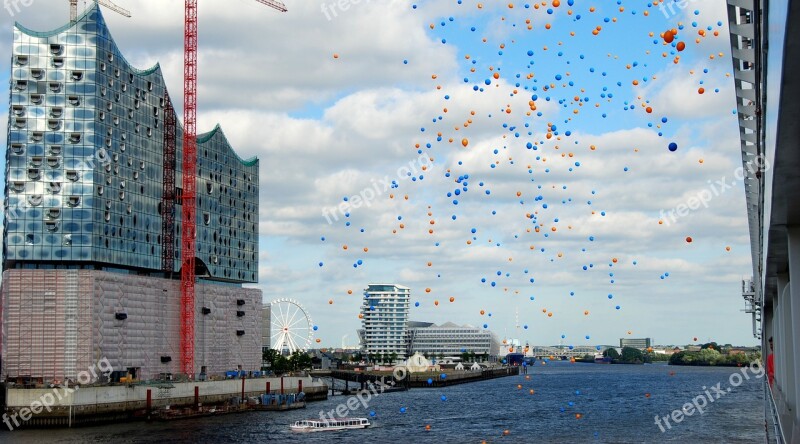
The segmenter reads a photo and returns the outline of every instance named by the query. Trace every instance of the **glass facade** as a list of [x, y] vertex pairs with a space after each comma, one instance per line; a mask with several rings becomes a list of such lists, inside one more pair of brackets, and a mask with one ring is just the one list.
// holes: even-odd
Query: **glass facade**
[[[162, 272], [162, 218], [165, 112], [172, 112], [160, 66], [143, 71], [129, 66], [114, 42], [96, 5], [76, 21], [46, 34], [15, 26], [12, 54], [11, 85], [4, 196], [6, 212], [3, 241], [3, 268], [95, 268], [153, 273]], [[198, 137], [197, 192], [197, 258], [206, 279], [234, 283], [257, 283], [258, 274], [258, 160], [243, 161], [236, 155], [221, 130], [217, 128]], [[179, 125], [176, 129], [174, 259], [173, 273], [180, 270], [182, 131]]]

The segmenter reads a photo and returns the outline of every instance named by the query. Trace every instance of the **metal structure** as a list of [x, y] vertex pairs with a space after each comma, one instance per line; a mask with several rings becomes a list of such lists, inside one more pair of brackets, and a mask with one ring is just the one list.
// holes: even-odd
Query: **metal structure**
[[[117, 13], [126, 17], [132, 17], [129, 11], [115, 4], [109, 0], [95, 0], [95, 3], [106, 7]], [[70, 21], [72, 22], [76, 21], [77, 17], [77, 6], [78, 0], [69, 0], [70, 8]]]
[[[184, 36], [184, 120], [182, 178], [181, 275], [181, 303], [182, 307], [181, 344], [181, 364], [182, 372], [194, 378], [194, 342], [195, 296], [196, 182], [197, 133], [196, 129], [197, 97], [198, 7], [198, 0], [185, 0]], [[283, 13], [287, 11], [282, 2], [271, 0], [256, 0]]]
[[306, 350], [310, 348], [313, 338], [313, 324], [310, 316], [305, 310], [300, 303], [292, 299], [278, 299], [270, 303], [271, 315], [271, 344], [272, 348], [280, 352], [287, 350], [290, 354], [296, 351]]

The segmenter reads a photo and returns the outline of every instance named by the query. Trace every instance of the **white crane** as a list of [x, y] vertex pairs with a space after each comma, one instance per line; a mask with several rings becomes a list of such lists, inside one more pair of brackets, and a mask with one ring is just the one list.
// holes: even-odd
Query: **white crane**
[[[113, 11], [118, 13], [123, 16], [127, 17], [131, 17], [130, 11], [120, 7], [114, 3], [110, 0], [94, 0], [95, 2], [112, 10]], [[70, 21], [73, 22], [77, 20], [77, 8], [78, 0], [69, 0], [70, 6]]]

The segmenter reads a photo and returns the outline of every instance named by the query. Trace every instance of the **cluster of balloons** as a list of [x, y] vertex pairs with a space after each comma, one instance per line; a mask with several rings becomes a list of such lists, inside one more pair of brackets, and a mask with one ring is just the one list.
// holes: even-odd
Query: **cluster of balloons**
[[[432, 115], [411, 117], [423, 121], [414, 133], [409, 153], [430, 160], [423, 168], [408, 168], [391, 181], [381, 203], [356, 209], [355, 194], [340, 201], [347, 208], [320, 239], [342, 245], [319, 271], [331, 277], [330, 262], [347, 264], [351, 288], [395, 266], [393, 255], [417, 255], [417, 265], [401, 270], [419, 282], [441, 282], [416, 289], [411, 318], [430, 316], [428, 309], [452, 310], [454, 321], [467, 315], [458, 306], [471, 306], [471, 322], [488, 330], [490, 326], [492, 311], [520, 307], [519, 317], [526, 320], [541, 309], [541, 322], [569, 322], [576, 319], [593, 324], [579, 335], [590, 341], [593, 327], [601, 324], [624, 333], [626, 291], [613, 290], [618, 282], [656, 277], [635, 269], [638, 261], [626, 258], [608, 229], [612, 225], [636, 231], [635, 221], [604, 206], [622, 197], [603, 192], [612, 188], [604, 179], [648, 174], [648, 163], [640, 160], [645, 155], [662, 156], [664, 162], [680, 165], [691, 150], [677, 134], [677, 115], [657, 93], [664, 72], [679, 73], [681, 58], [698, 59], [705, 40], [717, 37], [724, 23], [716, 19], [704, 25], [699, 10], [689, 24], [652, 13], [660, 2], [651, 2], [625, 8], [619, 0], [597, 8], [583, 2], [547, 0], [530, 4], [476, 4], [477, 11], [457, 11], [425, 26], [434, 41], [453, 47], [461, 60], [457, 82], [439, 72], [424, 75], [438, 101]], [[712, 63], [729, 63], [716, 53], [695, 63], [702, 68], [680, 73], [698, 81], [687, 88], [699, 101], [717, 91]], [[593, 133], [642, 127], [659, 140], [651, 154], [640, 140], [614, 140]], [[556, 294], [557, 278], [578, 272], [579, 286], [596, 290]], [[361, 298], [347, 298], [354, 310], [376, 309]], [[411, 69], [422, 56], [409, 53], [402, 61], [402, 69]], [[475, 276], [472, 264], [497, 262]], [[378, 226], [359, 225], [369, 223], [368, 212], [380, 213]], [[381, 261], [365, 261], [369, 251], [389, 257]], [[481, 292], [458, 294], [474, 284]], [[636, 248], [637, 236], [621, 240]], [[427, 8], [427, 4], [412, 4], [413, 12]], [[345, 66], [352, 56], [330, 64]], [[471, 7], [459, 0], [453, 8]], [[706, 241], [702, 239], [687, 250], [696, 249]], [[502, 20], [481, 19], [483, 13]], [[692, 236], [685, 236], [686, 245], [694, 243]], [[636, 188], [636, 183], [625, 184], [626, 190]]]

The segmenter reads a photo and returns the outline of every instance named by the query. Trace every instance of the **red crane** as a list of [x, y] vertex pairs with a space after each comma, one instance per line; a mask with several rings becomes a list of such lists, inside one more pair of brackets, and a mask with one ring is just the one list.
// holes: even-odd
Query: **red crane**
[[[184, 81], [184, 120], [182, 177], [182, 214], [181, 247], [182, 264], [181, 271], [181, 372], [194, 379], [195, 280], [196, 188], [196, 164], [197, 150], [196, 139], [198, 31], [197, 0], [185, 0]], [[281, 12], [287, 12], [285, 5], [279, 1], [271, 0], [255, 0]]]

